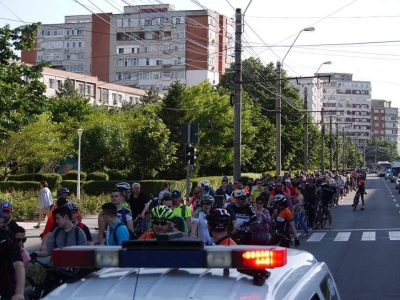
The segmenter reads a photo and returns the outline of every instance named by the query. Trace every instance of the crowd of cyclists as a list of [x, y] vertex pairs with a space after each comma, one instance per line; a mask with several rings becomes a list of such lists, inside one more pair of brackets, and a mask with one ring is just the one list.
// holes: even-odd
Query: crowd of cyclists
[[[181, 233], [183, 237], [198, 239], [206, 245], [277, 245], [285, 247], [301, 246], [297, 229], [303, 228], [303, 237], [307, 237], [319, 219], [318, 213], [322, 207], [330, 224], [325, 229], [331, 229], [333, 222], [331, 209], [338, 206], [345, 195], [356, 190], [361, 196], [362, 205], [361, 210], [365, 209], [364, 199], [366, 174], [362, 171], [301, 174], [294, 176], [286, 171], [282, 177], [265, 175], [258, 179], [249, 179], [247, 185], [239, 178], [230, 183], [227, 176], [222, 178], [220, 186], [214, 190], [207, 180], [203, 180], [200, 186], [195, 187], [190, 198], [184, 201], [179, 190], [170, 191], [167, 182], [162, 183], [160, 190], [150, 201], [141, 190], [140, 184], [136, 182], [131, 185], [125, 182], [118, 183], [110, 193], [110, 201], [103, 204], [98, 216], [98, 240], [94, 241], [87, 226], [82, 223], [82, 217], [77, 204], [69, 200], [69, 189], [63, 188], [59, 189], [57, 202], [49, 208], [47, 215], [48, 219], [41, 237], [42, 243], [39, 250], [29, 255], [22, 245], [26, 241], [25, 230], [12, 220], [12, 204], [6, 201], [0, 204], [0, 254], [4, 257], [0, 261], [0, 299], [24, 299], [23, 284], [29, 262], [52, 255], [52, 249], [76, 245], [121, 245], [124, 241], [155, 238], [159, 234], [171, 232]], [[57, 274], [48, 271], [42, 282], [47, 293], [61, 280]]]

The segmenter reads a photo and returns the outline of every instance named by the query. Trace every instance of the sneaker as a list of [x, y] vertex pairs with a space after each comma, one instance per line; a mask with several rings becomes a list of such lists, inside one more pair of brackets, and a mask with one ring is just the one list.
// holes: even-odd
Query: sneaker
[[360, 210], [364, 210], [365, 209], [363, 205]]
[[332, 227], [333, 226], [329, 225], [324, 228], [328, 229], [331, 229]]
[[356, 205], [354, 204], [350, 205], [353, 207]]
[[306, 233], [301, 236], [303, 237], [309, 237], [309, 235], [310, 234]]
[[37, 225], [32, 227], [35, 229], [39, 229], [40, 227], [40, 225]]

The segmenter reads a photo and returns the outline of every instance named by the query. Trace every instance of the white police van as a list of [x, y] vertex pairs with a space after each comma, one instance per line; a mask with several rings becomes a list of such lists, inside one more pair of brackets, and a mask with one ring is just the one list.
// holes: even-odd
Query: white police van
[[172, 239], [167, 235], [158, 239], [124, 242], [123, 246], [95, 247], [76, 246], [53, 250], [53, 264], [62, 267], [97, 268], [99, 270], [74, 283], [62, 285], [47, 295], [45, 299], [61, 300], [76, 299], [131, 299], [161, 299], [188, 300], [205, 299], [209, 300], [224, 299], [264, 299], [335, 300], [340, 298], [336, 284], [326, 264], [318, 261], [309, 253], [301, 250], [270, 246], [204, 246], [201, 242], [188, 238]]

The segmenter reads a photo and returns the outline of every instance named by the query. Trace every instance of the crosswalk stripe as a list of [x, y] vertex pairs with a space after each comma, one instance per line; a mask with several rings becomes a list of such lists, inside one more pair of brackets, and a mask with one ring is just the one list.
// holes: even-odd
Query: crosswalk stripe
[[317, 242], [321, 241], [324, 236], [325, 236], [326, 232], [320, 232], [316, 233], [313, 233], [310, 238], [307, 239], [307, 242]]
[[389, 231], [389, 239], [392, 240], [400, 240], [400, 231]]
[[335, 238], [334, 241], [348, 241], [350, 237], [351, 233], [349, 232], [339, 232]]
[[363, 232], [361, 240], [364, 241], [375, 241], [376, 239], [376, 232]]

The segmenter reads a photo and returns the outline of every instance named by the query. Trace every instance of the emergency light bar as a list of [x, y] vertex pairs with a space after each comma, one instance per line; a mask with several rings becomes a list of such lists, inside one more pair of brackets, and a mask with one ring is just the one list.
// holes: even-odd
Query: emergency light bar
[[179, 249], [168, 249], [164, 248], [158, 249], [154, 247], [148, 248], [144, 247], [140, 248], [129, 249], [118, 246], [74, 246], [56, 249], [53, 250], [53, 266], [64, 267], [95, 268], [104, 268], [108, 267], [123, 268], [223, 268], [254, 269], [277, 268], [287, 264], [287, 248], [271, 246], [257, 246], [241, 245], [239, 246], [205, 246], [200, 249], [186, 249], [183, 247]]

